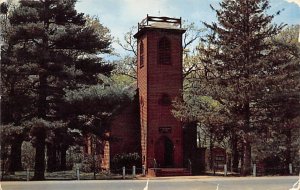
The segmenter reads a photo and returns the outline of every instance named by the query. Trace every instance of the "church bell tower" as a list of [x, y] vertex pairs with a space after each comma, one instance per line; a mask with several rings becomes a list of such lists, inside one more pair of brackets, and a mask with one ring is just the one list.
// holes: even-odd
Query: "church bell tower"
[[183, 82], [182, 67], [182, 35], [186, 30], [182, 28], [181, 19], [165, 17], [156, 17], [148, 16], [138, 25], [138, 31], [135, 35], [138, 47], [137, 72], [137, 82], [139, 93], [140, 112], [141, 134], [142, 160], [147, 169], [155, 167], [166, 168], [176, 168], [183, 167], [183, 134], [182, 123], [173, 116], [171, 112], [172, 108], [172, 101], [176, 98], [181, 98]]

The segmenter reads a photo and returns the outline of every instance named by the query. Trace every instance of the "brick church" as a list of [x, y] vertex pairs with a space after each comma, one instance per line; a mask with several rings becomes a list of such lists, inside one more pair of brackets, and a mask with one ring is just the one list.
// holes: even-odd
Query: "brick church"
[[137, 68], [137, 84], [136, 88], [137, 94], [135, 100], [128, 105], [124, 106], [124, 109], [113, 119], [110, 136], [119, 138], [118, 140], [110, 142], [105, 155], [110, 157], [110, 161], [116, 154], [137, 152], [141, 155], [142, 163], [148, 172], [151, 173], [153, 168], [157, 168], [173, 170], [182, 171], [182, 174], [188, 174], [184, 168], [189, 168], [189, 163], [193, 162], [193, 166], [201, 165], [201, 160], [198, 159], [196, 155], [202, 154], [197, 152], [196, 132], [196, 127], [184, 127], [184, 124], [174, 117], [171, 112], [172, 108], [172, 101], [176, 98], [181, 98], [181, 94], [183, 86], [182, 61], [182, 36], [186, 30], [182, 28], [181, 19], [165, 17], [152, 17], [148, 16], [138, 24], [138, 31], [134, 36], [137, 40], [138, 49]]

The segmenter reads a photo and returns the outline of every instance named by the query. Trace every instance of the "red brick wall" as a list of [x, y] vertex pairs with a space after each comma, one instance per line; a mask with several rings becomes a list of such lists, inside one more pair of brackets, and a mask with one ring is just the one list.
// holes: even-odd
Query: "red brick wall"
[[[147, 167], [153, 167], [153, 159], [156, 158], [155, 152], [155, 143], [163, 136], [168, 137], [174, 145], [174, 167], [183, 167], [183, 135], [181, 122], [175, 119], [171, 113], [172, 106], [163, 106], [158, 103], [162, 93], [167, 93], [173, 101], [177, 97], [181, 97], [182, 83], [182, 32], [177, 30], [151, 29], [144, 28], [143, 34], [138, 37], [138, 43], [143, 39], [144, 47], [144, 52], [145, 56], [143, 69], [138, 67], [138, 84], [140, 100], [143, 99], [143, 104], [140, 109], [142, 127], [141, 125], [142, 154], [147, 158]], [[171, 65], [162, 65], [158, 64], [158, 43], [162, 36], [166, 36], [171, 42]], [[159, 132], [159, 127], [171, 127], [171, 133], [163, 134]], [[138, 64], [140, 61], [138, 55]]]
[[140, 153], [140, 140], [139, 136], [140, 132], [140, 128], [136, 112], [137, 112], [137, 106], [135, 101], [134, 101], [128, 105], [125, 106], [120, 113], [115, 116], [112, 122], [110, 136], [114, 139], [109, 143], [110, 149], [110, 159], [112, 160], [113, 157], [117, 154], [127, 153], [131, 153], [135, 152]]
[[110, 149], [109, 142], [107, 141], [102, 142], [104, 143], [104, 149], [103, 154], [101, 158], [102, 159], [101, 168], [106, 169], [104, 170], [109, 170], [110, 166]]
[[109, 142], [107, 141], [97, 141], [96, 150], [95, 150], [94, 150], [95, 145], [93, 144], [93, 140], [94, 141], [90, 135], [86, 135], [84, 138], [85, 145], [84, 148], [84, 156], [93, 156], [94, 152], [95, 151], [96, 151], [97, 157], [98, 157], [97, 159], [101, 162], [97, 162], [96, 165], [96, 167], [107, 170], [109, 170], [110, 164], [110, 160], [109, 155], [110, 151]]
[[[146, 161], [147, 155], [147, 112], [148, 103], [147, 101], [148, 95], [147, 97], [148, 88], [147, 83], [148, 85], [147, 76], [148, 61], [147, 59], [148, 55], [147, 48], [148, 43], [146, 36], [143, 36], [139, 38], [138, 43], [138, 44], [142, 43], [140, 42], [143, 41], [144, 47], [144, 65], [141, 69], [140, 66], [140, 56], [138, 56], [138, 67], [137, 72], [138, 76], [137, 83], [139, 91], [140, 112], [141, 135], [140, 137], [141, 139], [141, 144], [142, 160], [142, 164], [146, 166], [147, 165]], [[138, 46], [138, 52], [140, 52], [140, 46], [139, 44]]]

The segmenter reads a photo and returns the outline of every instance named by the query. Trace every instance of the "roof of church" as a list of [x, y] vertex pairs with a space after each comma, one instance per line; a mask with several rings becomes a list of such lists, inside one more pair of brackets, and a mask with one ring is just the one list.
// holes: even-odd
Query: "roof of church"
[[183, 33], [185, 30], [186, 29], [182, 28], [182, 19], [180, 18], [162, 17], [158, 17], [146, 15], [148, 16], [139, 23], [138, 24], [138, 31], [135, 37], [137, 37], [140, 32], [141, 31], [145, 29], [158, 29], [173, 30], [177, 30]]
[[165, 28], [178, 29], [182, 28], [182, 22], [181, 18], [162, 17], [158, 17], [146, 15], [148, 16], [145, 18], [138, 24], [139, 30], [145, 27], [154, 27]]

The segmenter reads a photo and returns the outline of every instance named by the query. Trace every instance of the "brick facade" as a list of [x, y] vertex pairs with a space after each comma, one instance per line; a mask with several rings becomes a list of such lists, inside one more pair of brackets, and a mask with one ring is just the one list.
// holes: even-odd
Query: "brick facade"
[[[181, 96], [183, 82], [182, 65], [182, 34], [186, 31], [181, 26], [181, 19], [174, 19], [166, 17], [146, 17], [139, 26], [138, 31], [134, 36], [137, 40], [138, 47], [137, 66], [137, 87], [130, 90], [137, 90], [134, 100], [121, 108], [111, 121], [111, 129], [108, 136], [113, 140], [103, 142], [101, 149], [101, 168], [106, 169], [110, 169], [112, 159], [118, 154], [131, 153], [137, 152], [141, 157], [142, 163], [150, 173], [156, 167], [174, 170], [182, 167], [189, 168], [189, 163], [192, 162], [192, 172], [197, 175], [204, 169], [205, 161], [205, 149], [201, 148], [197, 148], [197, 123], [183, 124], [171, 114], [172, 102], [177, 98], [182, 98]], [[87, 138], [85, 151], [88, 155], [92, 154], [92, 147], [91, 140]], [[149, 21], [157, 22], [153, 25], [149, 24]], [[185, 173], [176, 173], [176, 175], [181, 175]], [[221, 156], [215, 158], [221, 159]], [[181, 169], [177, 171], [185, 171]]]
[[[172, 101], [176, 98], [180, 98], [182, 89], [182, 34], [186, 31], [180, 28], [153, 27], [148, 27], [141, 28], [135, 36], [138, 42], [138, 84], [140, 107], [141, 139], [141, 144], [143, 163], [147, 168], [154, 167], [155, 160], [158, 167], [183, 167], [183, 134], [181, 122], [174, 118], [171, 112], [172, 107], [171, 104], [166, 104], [162, 103], [164, 95], [170, 98]], [[162, 38], [166, 38], [170, 44], [170, 64], [159, 64], [159, 42]], [[141, 44], [143, 44], [143, 51], [141, 51]]]
[[137, 101], [133, 101], [124, 107], [119, 114], [116, 115], [113, 120], [111, 126], [112, 126], [111, 130], [110, 135], [112, 139], [110, 143], [110, 160], [112, 160], [115, 155], [125, 153], [135, 153], [133, 152], [139, 153], [141, 152], [140, 147], [141, 147], [140, 142], [141, 142], [139, 137], [140, 135], [140, 125], [138, 119], [138, 108]]

